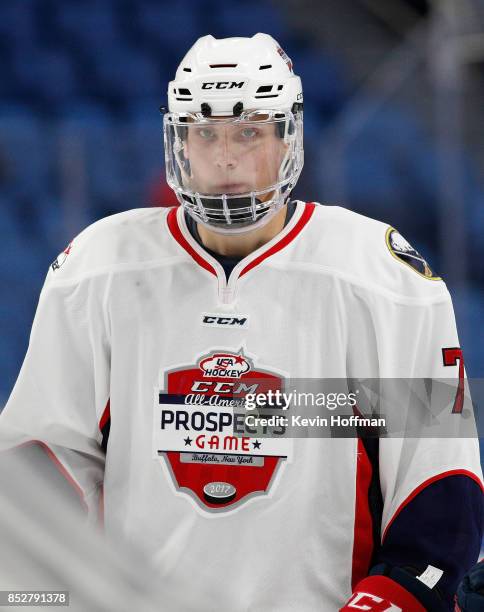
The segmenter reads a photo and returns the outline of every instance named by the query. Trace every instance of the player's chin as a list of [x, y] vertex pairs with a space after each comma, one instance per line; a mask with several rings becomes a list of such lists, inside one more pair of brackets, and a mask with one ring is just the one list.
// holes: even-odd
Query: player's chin
[[275, 193], [275, 191], [270, 191], [270, 192], [263, 194], [262, 194], [257, 198], [262, 202], [266, 202], [270, 200], [274, 197]]

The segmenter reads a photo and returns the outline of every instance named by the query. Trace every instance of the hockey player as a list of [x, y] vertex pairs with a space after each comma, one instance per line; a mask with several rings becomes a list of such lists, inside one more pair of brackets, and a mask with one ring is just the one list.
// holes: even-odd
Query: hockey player
[[[84, 230], [52, 265], [41, 295], [26, 359], [0, 422], [3, 449], [35, 438], [48, 447], [69, 475], [91, 515], [96, 513], [103, 484], [105, 532], [136, 542], [156, 564], [167, 591], [184, 599], [182, 610], [231, 611], [450, 610], [459, 579], [477, 558], [481, 540], [482, 478], [476, 439], [451, 438], [375, 439], [351, 436], [334, 439], [289, 437], [277, 428], [268, 436], [245, 424], [241, 398], [283, 389], [285, 379], [464, 379], [464, 369], [448, 290], [417, 252], [391, 227], [340, 208], [290, 200], [303, 163], [301, 82], [284, 50], [268, 35], [258, 34], [251, 38], [200, 38], [182, 61], [169, 87], [164, 126], [167, 177], [182, 206], [171, 209], [138, 209], [107, 218]], [[443, 418], [459, 431], [463, 409], [459, 399]]]

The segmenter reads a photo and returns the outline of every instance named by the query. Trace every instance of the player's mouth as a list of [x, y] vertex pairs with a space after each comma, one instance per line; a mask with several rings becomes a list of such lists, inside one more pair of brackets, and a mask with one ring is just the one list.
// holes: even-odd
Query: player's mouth
[[235, 195], [238, 194], [247, 193], [251, 190], [246, 184], [242, 183], [226, 183], [222, 184], [215, 185], [212, 191], [217, 194], [227, 194], [227, 195], [231, 194]]

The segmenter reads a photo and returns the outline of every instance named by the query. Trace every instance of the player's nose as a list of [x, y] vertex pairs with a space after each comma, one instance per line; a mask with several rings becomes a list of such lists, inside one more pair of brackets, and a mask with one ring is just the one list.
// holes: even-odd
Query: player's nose
[[220, 156], [215, 159], [215, 164], [217, 168], [222, 169], [232, 169], [236, 167], [237, 163], [234, 157]]
[[214, 162], [217, 168], [222, 169], [231, 169], [237, 167], [237, 159], [236, 152], [233, 145], [231, 147], [229, 140], [226, 138], [221, 138], [217, 144], [216, 148], [214, 152]]

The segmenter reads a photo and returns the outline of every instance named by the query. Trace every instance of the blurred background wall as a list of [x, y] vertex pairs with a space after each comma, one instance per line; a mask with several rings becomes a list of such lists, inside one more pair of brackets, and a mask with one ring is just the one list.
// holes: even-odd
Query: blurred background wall
[[12, 388], [24, 354], [40, 288], [49, 264], [82, 228], [101, 217], [135, 207], [171, 205], [177, 202], [164, 180], [161, 117], [157, 108], [166, 101], [167, 84], [188, 47], [200, 36], [209, 33], [217, 37], [249, 36], [259, 31], [271, 33], [291, 57], [304, 85], [306, 167], [295, 194], [302, 199], [342, 205], [395, 225], [445, 279], [452, 293], [469, 376], [484, 376], [484, 240], [484, 190], [482, 181], [484, 162], [484, 2], [480, 0], [252, 0], [233, 2], [220, 0], [0, 0], [0, 242], [2, 299], [0, 303], [0, 407]]

